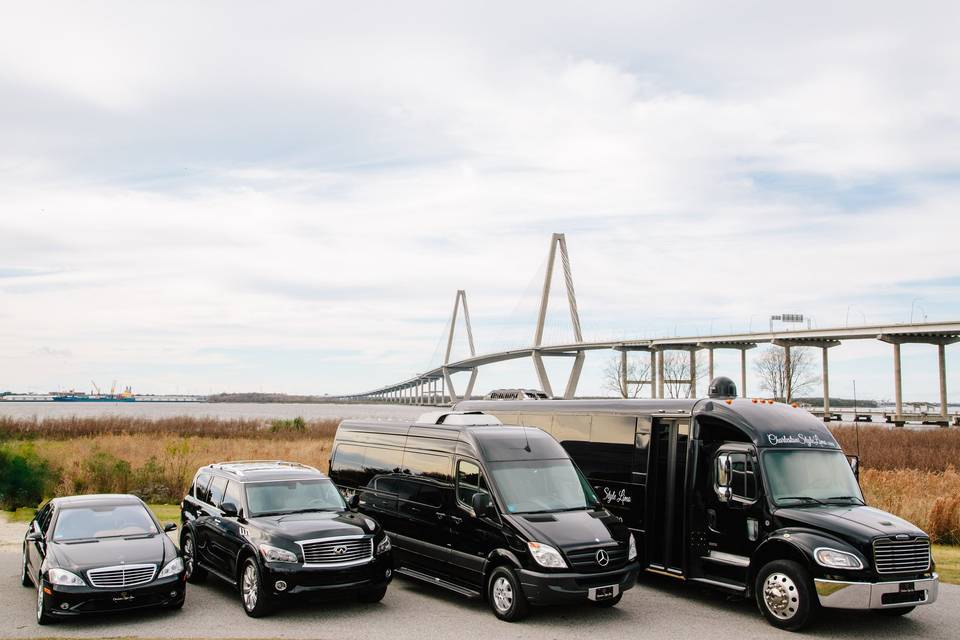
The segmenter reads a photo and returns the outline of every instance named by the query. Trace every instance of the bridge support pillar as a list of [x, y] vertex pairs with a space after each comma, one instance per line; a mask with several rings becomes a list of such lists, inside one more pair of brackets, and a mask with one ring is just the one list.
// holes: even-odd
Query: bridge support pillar
[[549, 398], [553, 398], [553, 393], [541, 354], [535, 351], [532, 355], [533, 364], [540, 383], [541, 389]]
[[707, 348], [708, 356], [708, 385], [714, 378], [714, 348]]
[[469, 401], [472, 397], [473, 392], [478, 373], [478, 369], [474, 368], [471, 373], [463, 398]]
[[656, 351], [657, 367], [657, 393], [656, 397], [663, 400], [665, 391], [664, 384], [664, 370], [665, 372], [664, 353], [662, 350]]
[[574, 359], [574, 360], [566, 388], [564, 394], [564, 399], [574, 399], [582, 370], [583, 364], [585, 359], [585, 355], [583, 351], [578, 351]]
[[696, 389], [697, 370], [696, 367], [696, 348], [691, 348], [689, 352], [689, 367], [690, 371], [689, 392], [689, 398], [697, 398]]
[[783, 347], [784, 351], [784, 386], [785, 402], [789, 404], [792, 400], [792, 381], [791, 358], [791, 349], [789, 344], [785, 344]]
[[747, 348], [740, 348], [740, 361], [741, 383], [740, 395], [745, 399], [747, 396], [747, 375], [746, 356]]
[[940, 391], [940, 415], [945, 420], [948, 416], [946, 377], [945, 352], [945, 344], [937, 344], [938, 350], [939, 389]]
[[901, 345], [898, 341], [893, 344], [894, 360], [895, 403], [896, 407], [895, 412], [898, 420], [903, 414], [902, 407], [902, 377], [901, 354]]

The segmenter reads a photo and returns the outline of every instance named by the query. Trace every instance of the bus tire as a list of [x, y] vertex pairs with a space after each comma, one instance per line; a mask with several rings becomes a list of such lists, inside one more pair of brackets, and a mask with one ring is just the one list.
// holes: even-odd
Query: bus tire
[[754, 585], [754, 591], [757, 604], [764, 616], [771, 625], [780, 629], [796, 631], [801, 629], [812, 623], [819, 611], [819, 603], [809, 573], [806, 568], [797, 562], [790, 560], [775, 560], [764, 565], [758, 573]]

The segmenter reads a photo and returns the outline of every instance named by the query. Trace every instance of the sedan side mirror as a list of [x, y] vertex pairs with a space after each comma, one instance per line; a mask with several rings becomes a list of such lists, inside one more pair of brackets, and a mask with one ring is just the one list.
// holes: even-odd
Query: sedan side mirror
[[232, 502], [223, 502], [220, 507], [223, 517], [233, 518], [238, 517], [239, 513], [239, 506]]
[[348, 508], [352, 511], [356, 511], [359, 507], [360, 503], [360, 497], [358, 493], [353, 493], [346, 500]]
[[163, 532], [168, 533], [177, 530], [178, 526], [175, 522], [168, 522], [163, 524]]
[[491, 517], [493, 514], [493, 505], [489, 494], [480, 492], [473, 494], [471, 502], [475, 514], [477, 518]]

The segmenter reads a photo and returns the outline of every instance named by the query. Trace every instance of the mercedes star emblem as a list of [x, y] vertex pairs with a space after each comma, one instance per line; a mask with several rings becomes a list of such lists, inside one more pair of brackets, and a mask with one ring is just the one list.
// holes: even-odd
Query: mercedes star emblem
[[604, 567], [608, 564], [610, 559], [608, 554], [605, 550], [601, 549], [596, 554], [596, 559], [599, 566]]

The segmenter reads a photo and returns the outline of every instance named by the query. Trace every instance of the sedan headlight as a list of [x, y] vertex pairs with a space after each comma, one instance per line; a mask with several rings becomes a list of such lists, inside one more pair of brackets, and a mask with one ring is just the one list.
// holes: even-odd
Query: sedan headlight
[[846, 569], [862, 569], [864, 566], [861, 560], [856, 556], [850, 553], [830, 548], [817, 548], [814, 553], [817, 562], [824, 567]]
[[180, 574], [184, 571], [184, 564], [182, 558], [176, 557], [165, 565], [158, 576], [158, 580], [164, 578]]
[[540, 565], [547, 568], [567, 568], [567, 565], [559, 552], [554, 548], [550, 546], [535, 542], [528, 542], [528, 547], [531, 554], [535, 561]]
[[637, 549], [634, 537], [632, 533], [629, 534], [628, 551], [628, 561], [634, 561], [637, 557]]
[[48, 581], [53, 585], [68, 586], [85, 586], [84, 582], [78, 575], [66, 570], [57, 568], [53, 568], [48, 571], [47, 576]]
[[382, 541], [378, 543], [376, 550], [376, 554], [379, 555], [386, 553], [390, 551], [392, 547], [389, 537], [385, 535]]
[[294, 563], [298, 562], [296, 554], [287, 550], [264, 544], [260, 544], [259, 549], [264, 559], [268, 562]]

